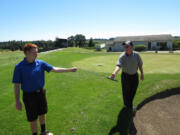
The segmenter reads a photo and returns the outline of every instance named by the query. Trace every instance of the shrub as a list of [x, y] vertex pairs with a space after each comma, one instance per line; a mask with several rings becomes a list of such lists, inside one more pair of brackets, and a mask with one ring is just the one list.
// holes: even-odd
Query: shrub
[[101, 51], [102, 50], [100, 46], [97, 46], [96, 49], [96, 51]]
[[146, 50], [146, 46], [144, 45], [136, 45], [135, 47], [135, 51], [142, 51]]
[[180, 41], [177, 41], [173, 43], [173, 50], [180, 50]]

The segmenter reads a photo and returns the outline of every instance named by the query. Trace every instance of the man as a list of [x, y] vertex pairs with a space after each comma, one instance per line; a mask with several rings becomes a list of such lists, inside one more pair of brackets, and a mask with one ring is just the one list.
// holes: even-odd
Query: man
[[118, 61], [117, 60], [117, 65], [115, 69], [110, 78], [111, 78], [113, 81], [116, 75], [120, 70], [120, 68], [122, 68], [122, 72], [121, 77], [122, 88], [123, 98], [124, 104], [127, 108], [132, 110], [133, 108], [133, 102], [134, 96], [135, 96], [139, 81], [139, 80], [137, 71], [139, 67], [139, 69], [141, 73], [140, 79], [143, 81], [144, 80], [143, 67], [142, 68], [143, 63], [140, 56], [137, 52], [133, 51], [133, 44], [131, 41], [127, 41], [123, 43], [125, 51], [125, 52], [121, 54]]
[[34, 44], [29, 43], [24, 46], [24, 52], [25, 56], [24, 60], [23, 60], [15, 66], [13, 78], [14, 87], [14, 91], [16, 104], [16, 109], [20, 111], [22, 110], [22, 106], [19, 96], [20, 98], [20, 85], [23, 92], [23, 100], [25, 107], [26, 111], [27, 119], [30, 123], [30, 127], [33, 135], [37, 135], [37, 120], [39, 117], [39, 121], [41, 126], [41, 135], [51, 135], [53, 134], [46, 130], [46, 117], [47, 109], [46, 92], [44, 88], [45, 81], [44, 71], [51, 72], [59, 73], [68, 72], [76, 72], [77, 68], [76, 67], [70, 68], [62, 68], [54, 67], [50, 65], [43, 61], [37, 59], [38, 47]]

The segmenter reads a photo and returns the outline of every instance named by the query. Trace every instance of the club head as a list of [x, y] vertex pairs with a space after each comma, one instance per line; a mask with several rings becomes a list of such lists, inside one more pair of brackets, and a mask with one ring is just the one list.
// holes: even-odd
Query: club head
[[117, 81], [116, 82], [119, 80], [113, 79], [112, 79], [109, 77], [106, 78], [113, 81]]

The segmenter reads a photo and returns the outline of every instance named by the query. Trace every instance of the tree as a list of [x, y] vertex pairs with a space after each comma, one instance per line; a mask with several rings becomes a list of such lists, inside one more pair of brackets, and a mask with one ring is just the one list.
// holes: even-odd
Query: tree
[[10, 47], [11, 51], [14, 51], [19, 49], [20, 47], [20, 46], [17, 41], [13, 40], [14, 41], [10, 41], [11, 46]]
[[71, 47], [75, 46], [75, 37], [74, 36], [70, 36], [69, 38], [68, 36], [67, 43], [68, 41], [68, 46]]
[[75, 37], [75, 46], [78, 47], [84, 47], [85, 46], [86, 40], [85, 36], [81, 34], [77, 34]]
[[88, 45], [88, 47], [94, 47], [95, 45], [95, 43], [94, 43], [92, 38], [90, 38]]
[[53, 41], [49, 40], [47, 41], [46, 41], [48, 48], [51, 50], [55, 48], [55, 45]]
[[55, 43], [55, 47], [60, 48], [66, 48], [67, 46], [67, 40], [65, 39], [56, 38]]
[[[27, 43], [32, 43], [37, 45], [39, 49], [40, 53], [42, 51], [52, 50], [50, 49], [55, 49], [55, 42], [50, 40], [46, 41], [42, 40], [32, 41], [18, 41], [12, 40], [14, 41], [0, 42], [0, 49], [9, 49], [13, 51], [18, 50], [22, 50], [24, 45]], [[58, 40], [60, 43], [60, 46], [66, 47], [67, 45], [67, 40], [65, 39], [60, 39]], [[58, 46], [59, 44], [58, 45], [57, 43], [57, 47], [60, 47]]]

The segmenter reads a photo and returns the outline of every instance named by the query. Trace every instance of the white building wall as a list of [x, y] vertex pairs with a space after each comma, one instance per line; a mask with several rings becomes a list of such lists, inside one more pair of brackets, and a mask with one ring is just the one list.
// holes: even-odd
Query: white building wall
[[172, 41], [168, 41], [170, 42], [167, 42], [167, 46], [171, 51], [173, 49], [173, 45]]
[[116, 52], [120, 51], [124, 51], [124, 49], [122, 45], [122, 43], [118, 42], [120, 43], [114, 43], [116, 44], [112, 47], [112, 51]]
[[148, 48], [148, 42], [146, 41], [141, 41], [143, 42], [139, 41], [140, 42], [133, 42], [135, 48], [136, 45], [145, 45], [146, 47], [146, 51]]
[[158, 49], [157, 46], [157, 42], [151, 42], [151, 50], [155, 50]]
[[[119, 43], [115, 43], [115, 44], [111, 46], [113, 52], [125, 51], [124, 50], [124, 48], [121, 42], [117, 42]], [[135, 48], [136, 45], [145, 45], [146, 46], [146, 50], [148, 50], [148, 41], [144, 41], [140, 42], [141, 41], [137, 42], [133, 42]], [[157, 46], [157, 42], [153, 41], [152, 43], [151, 41], [151, 50], [157, 50], [155, 49], [159, 50], [160, 48], [160, 46]], [[168, 41], [167, 43], [167, 47], [170, 49], [174, 48], [173, 47], [173, 45], [172, 41]]]
[[[120, 51], [124, 51], [124, 48], [121, 42], [117, 43], [116, 42], [114, 46], [112, 46], [112, 51], [116, 52]], [[142, 42], [144, 41], [140, 42], [133, 42], [134, 47], [133, 47], [134, 49], [136, 45], [145, 45], [147, 50], [148, 48], [148, 42], [144, 42], [146, 41]]]

